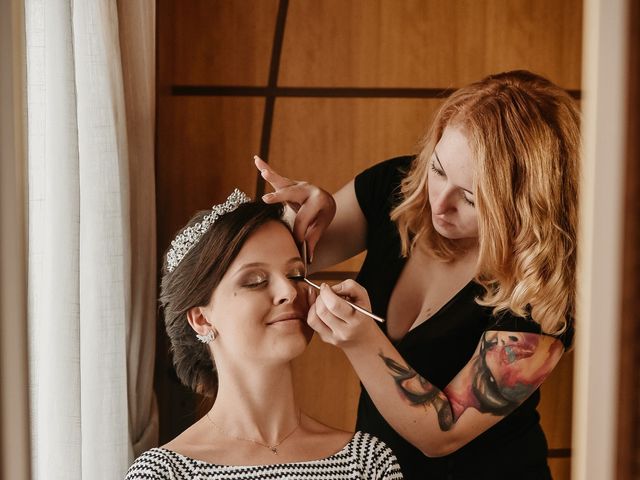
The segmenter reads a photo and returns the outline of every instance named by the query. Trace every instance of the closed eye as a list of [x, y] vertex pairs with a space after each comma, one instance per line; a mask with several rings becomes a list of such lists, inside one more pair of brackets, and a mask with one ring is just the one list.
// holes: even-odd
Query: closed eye
[[462, 195], [464, 202], [473, 207], [475, 206], [475, 202], [467, 198], [467, 196], [463, 193]]
[[262, 280], [260, 281], [248, 283], [243, 284], [242, 286], [246, 288], [253, 289], [259, 288], [266, 285], [267, 284], [267, 280]]
[[436, 175], [444, 177], [445, 176], [444, 172], [436, 167], [434, 162], [432, 160], [430, 167], [431, 169]]

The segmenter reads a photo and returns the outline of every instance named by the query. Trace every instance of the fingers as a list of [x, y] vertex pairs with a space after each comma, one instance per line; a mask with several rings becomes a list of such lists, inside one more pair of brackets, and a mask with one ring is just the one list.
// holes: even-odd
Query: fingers
[[318, 222], [315, 222], [311, 225], [310, 225], [306, 232], [305, 237], [307, 243], [308, 255], [308, 259], [309, 263], [313, 263], [314, 254], [316, 246], [324, 230], [318, 227]]
[[261, 171], [270, 168], [268, 164], [258, 156], [254, 155], [253, 157], [256, 168]]
[[278, 174], [274, 169], [261, 159], [257, 156], [254, 156], [254, 162], [255, 166], [259, 169], [263, 178], [277, 191], [281, 189], [295, 184], [295, 182], [289, 179]]
[[304, 240], [307, 242], [309, 257], [312, 261], [315, 252], [315, 248], [320, 238], [329, 226], [335, 215], [335, 202], [332, 196], [312, 185], [305, 184], [308, 188], [307, 198], [299, 210], [294, 222], [293, 229], [294, 237], [300, 241]]
[[304, 237], [307, 243], [308, 253], [310, 261], [311, 263], [314, 257], [316, 245], [317, 245], [323, 233], [325, 232], [332, 220], [334, 215], [333, 211], [327, 211], [322, 209], [315, 217], [306, 230]]
[[[353, 306], [339, 296], [327, 284], [322, 284], [319, 295], [309, 312], [308, 323], [319, 335], [324, 342], [345, 349], [360, 345], [368, 344], [373, 336], [378, 335], [381, 331], [370, 318], [355, 310]], [[368, 297], [365, 290], [355, 282], [349, 281], [342, 289], [342, 293], [350, 293], [357, 297], [364, 302], [368, 303]]]
[[305, 182], [295, 182], [287, 179], [291, 184], [281, 187], [274, 192], [264, 195], [262, 199], [270, 203], [281, 202], [297, 203], [296, 204], [301, 205], [307, 201], [311, 194], [313, 186]]
[[315, 207], [316, 206], [309, 204], [312, 202], [306, 202], [300, 207], [294, 220], [292, 231], [295, 238], [300, 242], [305, 241], [307, 232], [311, 225], [313, 225], [316, 220], [319, 213]]
[[355, 309], [333, 291], [332, 288], [325, 284], [322, 284], [318, 300], [316, 300], [317, 310], [323, 321], [326, 318], [331, 321], [337, 320], [348, 323], [353, 319], [355, 313], [357, 313]]
[[329, 326], [318, 316], [316, 309], [316, 304], [314, 303], [311, 307], [308, 313], [307, 320], [308, 325], [318, 334], [323, 342], [331, 344], [335, 344], [333, 332]]
[[338, 284], [333, 286], [332, 290], [340, 296], [347, 297], [354, 303], [368, 310], [372, 309], [371, 308], [369, 297], [366, 289], [355, 281], [350, 279], [348, 279]]
[[318, 294], [317, 290], [309, 285], [303, 282], [300, 282], [304, 284], [303, 285], [306, 292], [307, 305], [310, 307], [313, 305], [317, 298]]
[[313, 306], [313, 311], [308, 318], [308, 323], [319, 335], [323, 342], [340, 347], [343, 346], [349, 342], [353, 333], [349, 327], [349, 324], [342, 319], [331, 312], [320, 295]]
[[302, 181], [296, 181], [280, 175], [264, 161], [258, 157], [254, 156], [255, 165], [260, 171], [263, 178], [272, 185], [275, 191], [264, 195], [261, 200], [269, 204], [278, 203], [284, 203], [296, 213], [293, 225], [294, 238], [299, 242], [307, 240], [309, 259], [313, 259], [316, 245], [322, 235], [330, 225], [336, 213], [336, 202], [331, 194], [312, 184]]

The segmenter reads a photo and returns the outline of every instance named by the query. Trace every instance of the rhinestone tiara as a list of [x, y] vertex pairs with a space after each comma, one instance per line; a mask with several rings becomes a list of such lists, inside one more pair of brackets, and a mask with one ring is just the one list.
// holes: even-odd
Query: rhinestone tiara
[[224, 203], [213, 206], [210, 213], [204, 217], [202, 221], [194, 225], [183, 230], [171, 243], [171, 248], [167, 254], [167, 268], [168, 272], [172, 272], [178, 265], [186, 255], [198, 242], [204, 233], [206, 233], [218, 218], [237, 209], [239, 205], [249, 202], [252, 199], [243, 192], [236, 188], [227, 198]]

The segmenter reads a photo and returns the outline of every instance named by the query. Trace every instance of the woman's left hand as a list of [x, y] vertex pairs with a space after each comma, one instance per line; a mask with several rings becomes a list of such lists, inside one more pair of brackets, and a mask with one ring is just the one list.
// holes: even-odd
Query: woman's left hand
[[371, 311], [369, 297], [364, 287], [352, 280], [347, 280], [332, 287], [322, 283], [320, 292], [315, 302], [310, 308], [307, 319], [308, 324], [317, 332], [323, 341], [343, 349], [352, 346], [367, 342], [369, 338], [379, 332], [374, 320], [359, 312], [345, 301], [344, 297], [353, 303]]

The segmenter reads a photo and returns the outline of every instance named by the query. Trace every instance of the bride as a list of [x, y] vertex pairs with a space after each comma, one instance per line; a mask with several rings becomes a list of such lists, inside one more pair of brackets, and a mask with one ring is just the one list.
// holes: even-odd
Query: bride
[[281, 220], [282, 206], [252, 202], [237, 189], [225, 202], [195, 216], [173, 242], [165, 261], [160, 298], [176, 371], [182, 382], [201, 394], [215, 397], [215, 402], [206, 415], [166, 445], [144, 452], [129, 469], [126, 479], [258, 479], [398, 479], [402, 478], [395, 456], [381, 441], [363, 432], [349, 433], [331, 428], [304, 414], [294, 396], [291, 361], [304, 351], [313, 333], [306, 322], [308, 310], [315, 298], [303, 282], [304, 266], [288, 226]]

